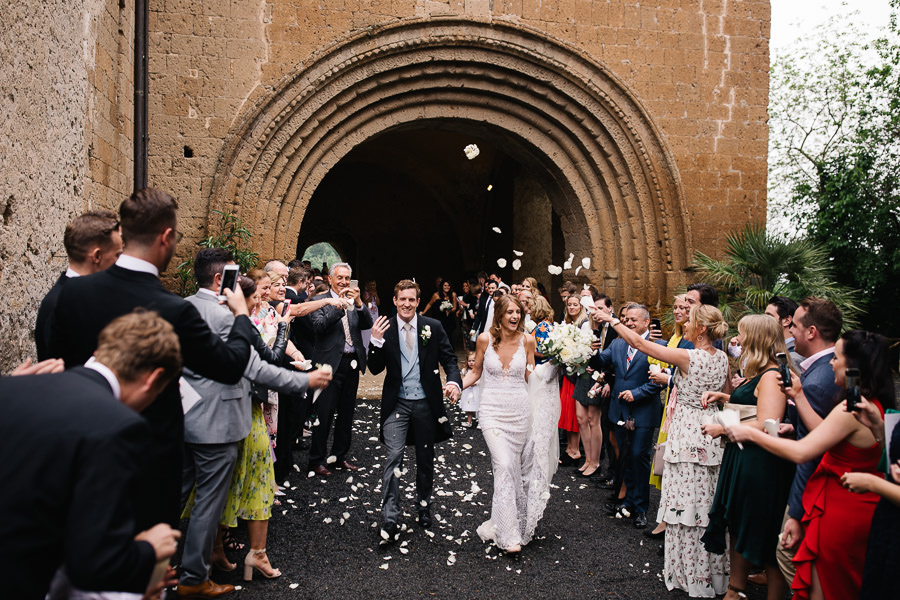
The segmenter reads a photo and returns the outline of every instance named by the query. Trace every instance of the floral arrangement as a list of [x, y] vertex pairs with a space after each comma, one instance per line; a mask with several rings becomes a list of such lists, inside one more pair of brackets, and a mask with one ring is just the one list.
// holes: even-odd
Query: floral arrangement
[[452, 302], [449, 300], [444, 299], [440, 304], [439, 309], [441, 311], [448, 313], [452, 310], [453, 306]]
[[421, 341], [422, 339], [423, 346], [427, 345], [427, 344], [430, 339], [432, 334], [431, 329], [429, 325], [424, 325], [421, 330], [420, 335]]
[[552, 364], [563, 367], [567, 375], [580, 375], [585, 373], [590, 359], [594, 352], [591, 347], [594, 337], [592, 332], [587, 332], [572, 324], [558, 324], [553, 327], [546, 338], [539, 339], [539, 352], [549, 358]]

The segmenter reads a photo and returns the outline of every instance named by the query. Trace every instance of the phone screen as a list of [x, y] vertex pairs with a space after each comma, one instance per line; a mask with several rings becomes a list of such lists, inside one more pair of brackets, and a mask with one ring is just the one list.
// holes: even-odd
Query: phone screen
[[239, 267], [236, 265], [225, 265], [222, 273], [222, 277], [219, 295], [223, 297], [225, 289], [229, 289], [232, 291], [236, 291], [239, 273]]
[[282, 309], [281, 316], [286, 316], [288, 313], [290, 309], [291, 304], [291, 300], [290, 299], [286, 299], [283, 303], [283, 307]]

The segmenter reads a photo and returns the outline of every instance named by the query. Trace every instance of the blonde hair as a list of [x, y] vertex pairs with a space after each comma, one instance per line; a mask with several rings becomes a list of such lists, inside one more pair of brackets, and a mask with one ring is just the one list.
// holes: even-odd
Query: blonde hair
[[524, 316], [525, 312], [522, 303], [515, 297], [508, 295], [504, 295], [495, 301], [493, 321], [490, 331], [490, 335], [492, 339], [492, 344], [496, 351], [498, 347], [501, 339], [501, 321], [510, 303], [513, 303], [519, 308], [521, 317], [517, 325], [517, 331], [521, 332], [524, 331]]
[[742, 357], [744, 376], [750, 379], [763, 372], [767, 366], [776, 362], [776, 353], [783, 353], [789, 357], [784, 339], [783, 330], [779, 322], [767, 315], [746, 315], [738, 322], [738, 331], [743, 336], [742, 347]]
[[110, 368], [122, 382], [135, 382], [143, 375], [158, 368], [164, 368], [160, 382], [168, 382], [181, 372], [182, 364], [179, 340], [171, 324], [154, 312], [139, 308], [133, 312], [119, 317], [108, 324], [99, 334], [97, 348], [94, 354], [97, 361]]
[[[572, 324], [579, 326], [587, 320], [588, 316], [587, 312], [583, 305], [580, 304], [581, 296], [574, 294], [566, 299], [564, 310], [564, 322], [567, 324]], [[578, 298], [580, 310], [579, 314], [574, 318], [571, 317], [568, 310], [568, 305], [569, 299], [574, 298]]]
[[[685, 332], [683, 324], [673, 320], [674, 328], [674, 335], [677, 337], [684, 337]], [[686, 302], [686, 295], [682, 294], [674, 296], [673, 305], [673, 316], [674, 314], [674, 309], [676, 304], [682, 303]]]
[[525, 277], [522, 281], [522, 283], [528, 282], [531, 288], [531, 289], [534, 294], [540, 294], [537, 280], [533, 277]]
[[705, 327], [706, 333], [709, 337], [711, 342], [721, 339], [728, 333], [728, 327], [721, 312], [713, 305], [694, 305], [690, 310], [688, 322], [690, 326], [692, 339], [696, 337], [697, 327]]
[[554, 312], [548, 301], [542, 296], [538, 295], [526, 300], [529, 307], [531, 316], [534, 321], [540, 323], [541, 321], [548, 320], [552, 321], [554, 316]]

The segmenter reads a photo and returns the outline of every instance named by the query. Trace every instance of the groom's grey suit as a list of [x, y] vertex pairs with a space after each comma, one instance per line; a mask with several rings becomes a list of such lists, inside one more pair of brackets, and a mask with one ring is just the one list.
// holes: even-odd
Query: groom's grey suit
[[411, 350], [402, 339], [404, 322], [398, 317], [394, 317], [382, 340], [371, 339], [368, 358], [368, 368], [375, 375], [386, 368], [381, 405], [381, 436], [387, 451], [383, 479], [383, 522], [396, 524], [401, 513], [399, 502], [399, 479], [395, 474], [395, 469], [402, 469], [404, 446], [414, 442], [416, 449], [416, 472], [417, 507], [420, 511], [430, 505], [433, 479], [434, 444], [449, 438], [452, 434], [443, 403], [443, 391], [438, 366], [443, 366], [448, 381], [462, 386], [457, 357], [444, 330], [439, 321], [419, 315], [414, 321], [414, 341]]
[[[301, 394], [307, 390], [308, 377], [305, 373], [291, 371], [263, 361], [256, 350], [251, 348], [250, 357], [241, 380], [236, 384], [225, 384], [200, 376], [185, 368], [183, 375], [185, 380], [201, 397], [184, 415], [184, 459], [182, 485], [182, 504], [186, 503], [190, 493], [196, 484], [195, 501], [185, 538], [182, 563], [183, 573], [180, 579], [182, 585], [198, 585], [209, 579], [209, 561], [238, 453], [238, 443], [249, 434], [251, 425], [250, 381], [256, 382], [266, 387]], [[212, 332], [226, 340], [235, 318], [228, 308], [218, 303], [217, 295], [209, 290], [201, 289], [197, 294], [186, 298], [198, 311]]]

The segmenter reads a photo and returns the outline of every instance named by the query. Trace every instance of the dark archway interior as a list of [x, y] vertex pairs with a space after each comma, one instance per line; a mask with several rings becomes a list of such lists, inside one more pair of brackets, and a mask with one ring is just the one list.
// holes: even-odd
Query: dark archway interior
[[[472, 277], [480, 270], [497, 273], [506, 281], [518, 281], [536, 268], [512, 270], [513, 249], [521, 250], [526, 244], [552, 244], [552, 256], [561, 262], [565, 245], [559, 228], [546, 227], [538, 237], [521, 227], [523, 215], [516, 216], [517, 183], [526, 174], [535, 179], [536, 161], [530, 164], [520, 144], [488, 129], [475, 136], [455, 130], [451, 121], [390, 130], [358, 146], [331, 169], [314, 194], [305, 213], [296, 248], [300, 254], [311, 244], [327, 240], [354, 268], [354, 277], [362, 282], [375, 279], [381, 296], [389, 308], [393, 285], [402, 278], [416, 278], [423, 290], [423, 307], [434, 290], [434, 280], [439, 277], [448, 278], [459, 293], [463, 277]], [[468, 144], [477, 144], [480, 155], [469, 161], [463, 150]], [[508, 266], [499, 269], [496, 258], [507, 258]], [[543, 171], [541, 175], [553, 187], [551, 176]]]

